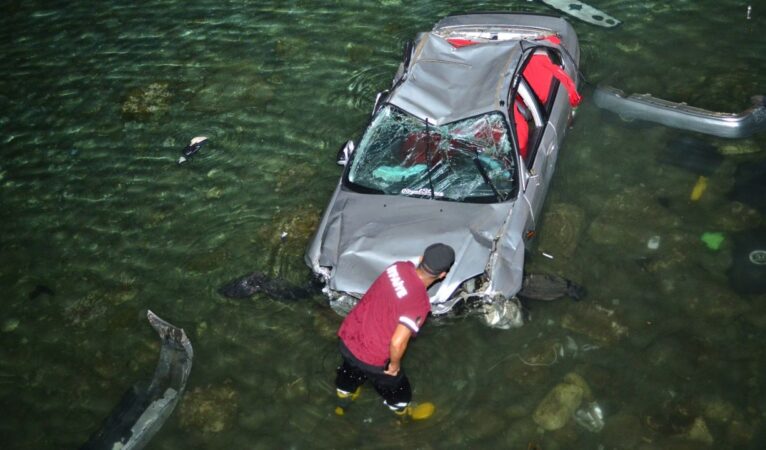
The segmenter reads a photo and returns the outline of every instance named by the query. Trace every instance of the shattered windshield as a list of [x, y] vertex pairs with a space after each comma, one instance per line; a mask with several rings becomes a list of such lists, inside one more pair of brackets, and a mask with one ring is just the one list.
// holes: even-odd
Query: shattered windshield
[[505, 201], [513, 196], [515, 169], [509, 137], [503, 116], [499, 113], [492, 113], [439, 126], [427, 123], [388, 105], [379, 111], [363, 137], [353, 159], [348, 178], [353, 185], [390, 195], [401, 195], [461, 201]]

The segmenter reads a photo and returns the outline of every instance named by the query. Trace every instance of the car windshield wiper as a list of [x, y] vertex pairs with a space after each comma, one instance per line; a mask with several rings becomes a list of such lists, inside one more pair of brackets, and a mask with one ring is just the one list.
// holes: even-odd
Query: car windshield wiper
[[493, 192], [495, 196], [497, 203], [505, 199], [500, 195], [498, 191], [492, 182], [480, 160], [478, 150], [476, 146], [471, 146], [473, 147], [474, 155], [473, 161], [485, 182], [489, 185]]

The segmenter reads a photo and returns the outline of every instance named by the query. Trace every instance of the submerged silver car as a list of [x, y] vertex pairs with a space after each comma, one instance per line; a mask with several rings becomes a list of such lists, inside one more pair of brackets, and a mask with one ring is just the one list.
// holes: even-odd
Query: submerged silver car
[[526, 241], [532, 237], [555, 166], [558, 151], [579, 97], [577, 93], [579, 50], [576, 33], [564, 19], [536, 14], [492, 14], [453, 15], [438, 22], [430, 32], [421, 33], [405, 47], [404, 59], [389, 90], [378, 94], [371, 120], [357, 145], [349, 140], [338, 154], [338, 163], [346, 167], [307, 250], [304, 260], [324, 283], [332, 307], [340, 314], [346, 314], [381, 272], [396, 260], [416, 261], [427, 245], [441, 241], [455, 248], [456, 262], [444, 280], [429, 288], [433, 314], [437, 316], [478, 308], [489, 325], [506, 328], [522, 324], [517, 295], [522, 286]]

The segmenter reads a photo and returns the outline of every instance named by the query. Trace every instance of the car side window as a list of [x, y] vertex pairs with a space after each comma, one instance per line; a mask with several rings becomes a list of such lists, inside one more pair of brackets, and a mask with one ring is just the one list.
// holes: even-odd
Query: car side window
[[509, 101], [509, 114], [513, 119], [520, 156], [529, 169], [533, 165], [537, 152], [538, 145], [548, 119], [548, 115], [558, 87], [558, 80], [554, 77], [549, 68], [553, 60], [546, 49], [540, 48], [531, 54], [526, 63], [515, 97], [512, 102]]

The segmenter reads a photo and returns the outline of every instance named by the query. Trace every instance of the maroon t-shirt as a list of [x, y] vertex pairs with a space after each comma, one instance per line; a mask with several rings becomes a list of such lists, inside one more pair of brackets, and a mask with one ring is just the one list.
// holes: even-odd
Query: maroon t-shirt
[[386, 269], [373, 283], [366, 293], [344, 320], [337, 334], [348, 349], [359, 360], [372, 366], [383, 366], [390, 355], [390, 341], [397, 325], [401, 323], [417, 333], [424, 322], [430, 310], [430, 302], [426, 289], [416, 272], [415, 267], [411, 262], [397, 262]]

